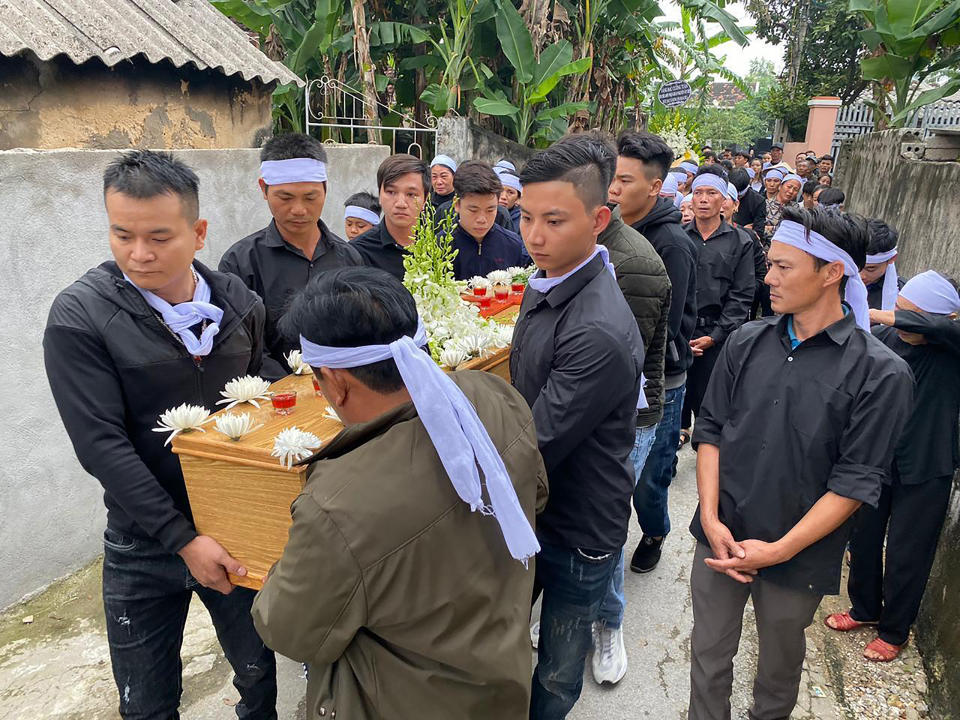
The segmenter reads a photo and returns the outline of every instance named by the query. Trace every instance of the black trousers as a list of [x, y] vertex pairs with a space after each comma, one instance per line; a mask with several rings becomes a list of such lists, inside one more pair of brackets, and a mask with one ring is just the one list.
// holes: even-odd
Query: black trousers
[[687, 372], [686, 391], [681, 419], [681, 428], [691, 428], [692, 417], [698, 415], [712, 372], [723, 344], [715, 345], [704, 351], [703, 355], [694, 358], [693, 363]]
[[[933, 562], [938, 541], [948, 507], [952, 485], [951, 477], [934, 479], [920, 484], [903, 485], [895, 471], [892, 483], [883, 487], [877, 510], [864, 506], [858, 511], [850, 544], [851, 559], [848, 585], [852, 618], [862, 622], [879, 622], [878, 633], [881, 639], [893, 645], [903, 645], [908, 641], [910, 629], [917, 616]], [[886, 542], [885, 564], [883, 554], [885, 536]]]

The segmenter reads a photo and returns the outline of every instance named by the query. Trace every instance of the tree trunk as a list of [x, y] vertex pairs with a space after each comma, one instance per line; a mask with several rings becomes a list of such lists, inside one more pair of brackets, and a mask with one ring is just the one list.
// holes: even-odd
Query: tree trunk
[[[810, 15], [810, 0], [802, 0], [795, 6], [794, 23], [795, 31], [791, 37], [787, 50], [787, 85], [791, 90], [795, 88], [798, 82], [806, 36], [809, 25]], [[779, 118], [775, 122], [773, 141], [785, 142], [787, 138], [787, 129], [783, 120]]]
[[[378, 125], [378, 100], [376, 91], [375, 72], [370, 53], [369, 34], [365, 23], [364, 0], [352, 0], [352, 11], [355, 34], [354, 39], [354, 47], [356, 62], [362, 76], [365, 114], [367, 122], [372, 128]], [[369, 141], [380, 144], [380, 134], [378, 129], [371, 129], [367, 132]]]

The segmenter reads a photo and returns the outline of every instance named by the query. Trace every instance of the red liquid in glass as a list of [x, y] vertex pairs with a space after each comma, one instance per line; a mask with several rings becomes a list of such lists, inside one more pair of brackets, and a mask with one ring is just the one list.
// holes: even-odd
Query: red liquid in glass
[[319, 384], [317, 379], [315, 375], [311, 378], [312, 382], [315, 392], [316, 395], [319, 396], [321, 395], [321, 392]]
[[515, 283], [511, 285], [511, 292], [519, 294], [524, 292], [525, 285], [521, 283]]
[[479, 304], [481, 308], [488, 308], [492, 306], [492, 300], [494, 299], [488, 296], [486, 297], [482, 297]]
[[474, 296], [479, 297], [483, 297], [487, 295], [487, 288], [483, 287], [474, 287], [473, 292]]
[[498, 300], [503, 300], [507, 298], [509, 294], [509, 292], [506, 287], [498, 286], [495, 291], [495, 295]]
[[292, 408], [296, 405], [297, 395], [295, 392], [289, 392], [287, 393], [280, 393], [274, 394], [271, 398], [272, 404], [277, 414], [283, 415], [287, 415], [292, 412]]

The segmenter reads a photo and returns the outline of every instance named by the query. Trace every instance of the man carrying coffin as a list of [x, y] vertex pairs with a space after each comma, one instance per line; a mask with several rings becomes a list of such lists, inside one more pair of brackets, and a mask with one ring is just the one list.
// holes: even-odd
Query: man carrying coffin
[[295, 302], [283, 324], [300, 335], [304, 360], [314, 368], [322, 394], [347, 427], [316, 454], [305, 488], [292, 505], [293, 522], [287, 546], [254, 603], [253, 619], [267, 646], [309, 665], [308, 716], [363, 720], [527, 718], [530, 692], [531, 651], [527, 632], [534, 578], [533, 556], [540, 549], [532, 527], [535, 510], [546, 502], [546, 477], [529, 408], [519, 394], [500, 378], [485, 372], [444, 373], [425, 350], [426, 338], [413, 298], [397, 278], [373, 267], [335, 270], [309, 286]]
[[277, 328], [277, 323], [291, 301], [293, 294], [305, 287], [310, 280], [331, 269], [362, 264], [361, 254], [328, 228], [321, 218], [327, 191], [326, 153], [321, 142], [305, 134], [293, 133], [272, 137], [260, 152], [261, 161], [259, 184], [274, 220], [267, 227], [240, 240], [227, 250], [219, 264], [219, 271], [236, 275], [263, 299], [267, 313], [264, 364], [261, 375], [272, 382], [290, 373], [285, 357], [297, 344], [290, 339], [282, 337]]
[[240, 700], [234, 709], [240, 719], [276, 720], [275, 658], [256, 634], [250, 615], [254, 591], [230, 585], [226, 572], [244, 576], [245, 570], [212, 537], [197, 535], [178, 459], [154, 430], [162, 412], [186, 403], [213, 409], [225, 384], [235, 377], [260, 372], [265, 312], [261, 300], [235, 277], [210, 270], [193, 258], [204, 245], [208, 221], [199, 218], [197, 175], [169, 154], [133, 150], [111, 163], [103, 176], [112, 260], [94, 268], [58, 295], [51, 308], [43, 342], [46, 371], [58, 409], [81, 465], [103, 485], [107, 511], [102, 582], [107, 634], [121, 717], [130, 720], [165, 720], [176, 717], [182, 690], [180, 648], [192, 593], [196, 593], [208, 610], [225, 655], [233, 668]]

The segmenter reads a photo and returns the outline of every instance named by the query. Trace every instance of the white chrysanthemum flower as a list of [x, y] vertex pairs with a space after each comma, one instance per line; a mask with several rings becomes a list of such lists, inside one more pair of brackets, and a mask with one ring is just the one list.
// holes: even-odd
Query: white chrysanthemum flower
[[455, 346], [450, 346], [443, 349], [440, 354], [440, 362], [445, 366], [451, 368], [455, 368], [470, 358], [469, 354], [465, 352], [460, 348]]
[[479, 276], [474, 276], [469, 280], [470, 287], [475, 288], [486, 288], [490, 287], [490, 282], [487, 277]]
[[200, 406], [185, 404], [169, 409], [159, 416], [159, 426], [151, 430], [155, 432], [168, 432], [171, 433], [163, 445], [169, 445], [177, 434], [194, 430], [204, 431], [201, 426], [209, 421], [209, 411]]
[[243, 403], [248, 402], [259, 409], [258, 400], [269, 400], [267, 393], [270, 383], [258, 376], [248, 376], [237, 377], [228, 382], [221, 394], [225, 399], [218, 401], [217, 405], [228, 403], [226, 410]]
[[487, 276], [487, 278], [491, 284], [495, 286], [500, 285], [510, 285], [512, 280], [512, 274], [505, 270], [493, 270]]
[[300, 375], [310, 374], [312, 370], [310, 366], [303, 362], [302, 351], [293, 349], [284, 357], [293, 374]]
[[276, 437], [271, 455], [280, 459], [280, 464], [290, 469], [294, 463], [309, 457], [322, 445], [322, 440], [312, 433], [303, 431], [296, 427], [283, 429]]
[[252, 417], [247, 413], [236, 414], [234, 413], [225, 413], [214, 418], [214, 422], [216, 430], [235, 441], [254, 430], [263, 426], [263, 424], [254, 425]]

